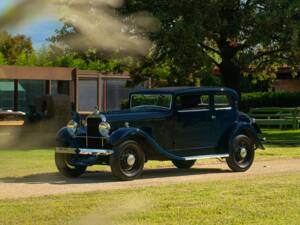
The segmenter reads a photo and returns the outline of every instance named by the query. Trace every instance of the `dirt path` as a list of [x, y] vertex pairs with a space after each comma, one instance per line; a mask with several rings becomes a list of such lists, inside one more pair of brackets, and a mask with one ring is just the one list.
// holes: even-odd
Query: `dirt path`
[[255, 176], [268, 176], [300, 172], [300, 159], [291, 159], [287, 160], [261, 161], [256, 161], [250, 170], [245, 173], [233, 173], [230, 171], [225, 163], [219, 164], [211, 164], [205, 165], [188, 170], [179, 170], [175, 168], [169, 168], [145, 170], [141, 178], [130, 182], [120, 182], [115, 180], [109, 172], [91, 172], [87, 173], [80, 178], [74, 179], [67, 179], [56, 173], [41, 174], [18, 178], [0, 178], [0, 199], [10, 199], [59, 194], [97, 191], [102, 190], [107, 190], [133, 188], [171, 184], [175, 183], [196, 182], [203, 182], [215, 180], [234, 179], [244, 179]]

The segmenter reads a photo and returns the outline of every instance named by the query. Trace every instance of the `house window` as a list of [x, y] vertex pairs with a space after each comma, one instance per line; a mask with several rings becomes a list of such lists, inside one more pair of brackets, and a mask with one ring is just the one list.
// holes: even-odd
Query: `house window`
[[98, 106], [98, 80], [96, 79], [90, 78], [88, 79], [79, 79], [79, 111], [84, 112], [94, 111], [95, 107]]
[[70, 82], [68, 81], [51, 81], [51, 95], [58, 95], [60, 94], [69, 95], [70, 91]]
[[[19, 83], [19, 108], [21, 111], [30, 112], [33, 110], [36, 110], [39, 99], [41, 97], [45, 95], [45, 81], [35, 80], [20, 80]], [[21, 93], [24, 89], [25, 99], [25, 101], [24, 102], [21, 96], [20, 98], [20, 91]]]
[[13, 110], [14, 106], [14, 81], [10, 80], [4, 80], [0, 81], [0, 111], [5, 110]]

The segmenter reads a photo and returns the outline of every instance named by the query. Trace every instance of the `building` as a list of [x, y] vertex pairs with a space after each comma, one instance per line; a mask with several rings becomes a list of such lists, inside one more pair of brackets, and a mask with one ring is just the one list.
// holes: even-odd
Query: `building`
[[126, 87], [126, 81], [131, 78], [126, 74], [102, 74], [96, 71], [89, 71], [79, 70], [75, 68], [26, 67], [22, 66], [0, 66], [0, 111], [8, 111], [6, 110], [27, 112], [33, 107], [35, 107], [36, 101], [37, 98], [47, 95], [59, 95], [61, 94], [69, 96], [70, 100], [76, 111], [83, 114], [92, 112], [97, 105], [101, 111], [119, 110], [121, 101], [128, 96], [130, 89]]
[[275, 92], [285, 92], [283, 91], [292, 92], [300, 92], [300, 80], [299, 71], [297, 75], [298, 76], [293, 77], [291, 73], [291, 71], [287, 64], [279, 69], [277, 74], [277, 78], [274, 82], [273, 86], [272, 87]]

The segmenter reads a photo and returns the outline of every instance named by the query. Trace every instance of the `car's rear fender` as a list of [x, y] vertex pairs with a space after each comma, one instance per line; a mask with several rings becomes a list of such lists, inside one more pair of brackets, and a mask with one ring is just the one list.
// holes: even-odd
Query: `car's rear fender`
[[[127, 140], [134, 140], [143, 145], [142, 147], [147, 157], [147, 155], [152, 155], [153, 150], [157, 155], [159, 155], [166, 159], [173, 160], [184, 160], [184, 158], [179, 156], [177, 156], [168, 152], [164, 149], [148, 134], [144, 131], [138, 128], [133, 128], [129, 127], [131, 128], [122, 128], [118, 129], [112, 133], [109, 139], [109, 144], [110, 144], [114, 147], [119, 145], [123, 142]], [[147, 146], [146, 148], [144, 147]]]
[[234, 137], [240, 134], [243, 134], [249, 137], [253, 142], [256, 147], [260, 149], [265, 149], [261, 140], [259, 139], [257, 130], [251, 124], [244, 122], [237, 122], [234, 127], [233, 126], [231, 130], [229, 133], [229, 146], [232, 146], [232, 144]]

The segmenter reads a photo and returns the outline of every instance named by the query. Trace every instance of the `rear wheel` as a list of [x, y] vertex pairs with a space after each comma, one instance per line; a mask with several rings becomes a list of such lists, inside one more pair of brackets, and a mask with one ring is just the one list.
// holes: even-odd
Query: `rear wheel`
[[87, 167], [85, 166], [74, 166], [70, 164], [70, 161], [73, 155], [71, 154], [69, 154], [55, 153], [55, 160], [56, 166], [60, 173], [63, 175], [67, 177], [71, 177], [72, 178], [81, 176], [85, 171]]
[[137, 142], [129, 140], [124, 142], [117, 147], [115, 152], [111, 155], [110, 160], [111, 169], [114, 176], [123, 181], [131, 180], [135, 179], [140, 176], [143, 170], [145, 159], [145, 155], [143, 151]]
[[235, 172], [243, 172], [248, 170], [251, 166], [254, 160], [255, 152], [252, 142], [248, 136], [244, 135], [237, 135], [233, 140], [232, 146], [230, 148], [229, 152], [229, 156], [226, 160], [229, 167]]
[[188, 169], [190, 168], [195, 164], [196, 160], [183, 161], [179, 160], [174, 160], [172, 161], [175, 166], [180, 169]]

